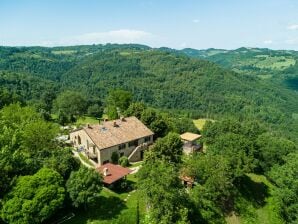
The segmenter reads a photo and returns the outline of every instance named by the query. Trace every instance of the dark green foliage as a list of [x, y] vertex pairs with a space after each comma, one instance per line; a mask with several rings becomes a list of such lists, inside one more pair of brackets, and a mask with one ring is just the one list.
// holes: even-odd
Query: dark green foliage
[[105, 110], [107, 111], [105, 111], [107, 115], [110, 120], [114, 120], [119, 118], [119, 115], [116, 107], [114, 106], [108, 106]]
[[258, 148], [259, 159], [262, 170], [266, 172], [270, 170], [274, 165], [282, 165], [284, 162], [284, 157], [288, 154], [292, 152], [297, 151], [297, 148], [295, 143], [289, 140], [279, 136], [275, 136], [271, 134], [267, 133], [265, 133], [257, 137], [256, 143]]
[[84, 206], [85, 211], [86, 210], [88, 205], [89, 205], [95, 202], [100, 196], [100, 192], [102, 189], [102, 178], [98, 171], [84, 167], [79, 167], [81, 168], [77, 171], [73, 171], [70, 176], [66, 184], [67, 191], [69, 194], [71, 200], [74, 207]]
[[167, 224], [174, 223], [188, 223], [184, 221], [185, 217], [187, 221], [187, 210], [185, 198], [186, 197], [186, 193], [182, 186], [177, 174], [177, 170], [174, 165], [167, 162], [158, 160], [154, 161], [151, 160], [146, 163], [139, 171], [137, 175], [139, 179], [138, 186], [141, 193], [145, 198], [147, 202], [147, 207], [150, 208], [147, 219], [149, 223], [163, 223]]
[[125, 156], [121, 156], [123, 157], [120, 157], [118, 161], [119, 163], [122, 167], [126, 167], [129, 166], [129, 161], [127, 157]]
[[273, 190], [273, 196], [277, 202], [279, 206], [278, 207], [279, 213], [284, 219], [288, 223], [292, 224], [297, 223], [298, 219], [298, 197], [297, 199], [298, 191], [298, 169], [297, 171], [298, 163], [298, 153], [296, 152], [288, 155], [286, 159], [286, 163], [281, 166], [275, 166], [269, 174], [270, 177], [276, 185], [278, 187]]
[[202, 223], [224, 223], [224, 217], [223, 212], [230, 209], [230, 204], [233, 200], [233, 196], [235, 195], [235, 188], [232, 177], [233, 170], [228, 161], [225, 157], [218, 155], [211, 155], [197, 154], [187, 160], [184, 167], [183, 174], [192, 177], [196, 180], [198, 184], [190, 191], [190, 198], [194, 206], [193, 217], [199, 217]]
[[181, 158], [183, 150], [182, 149], [182, 142], [179, 135], [175, 133], [170, 133], [165, 136], [166, 137], [160, 138], [158, 139], [150, 150], [146, 155], [146, 159], [147, 161], [152, 160], [163, 160], [169, 163], [181, 163]]
[[114, 107], [119, 108], [120, 111], [123, 112], [128, 108], [132, 100], [132, 95], [130, 92], [123, 90], [119, 89], [115, 89], [115, 90], [110, 91], [108, 97], [107, 95], [106, 103], [109, 107], [110, 106]]
[[1, 216], [3, 220], [9, 223], [40, 223], [44, 221], [52, 215], [58, 208], [62, 207], [64, 200], [65, 194], [65, 190], [63, 186], [63, 180], [61, 176], [57, 172], [47, 168], [43, 168], [36, 173], [32, 176], [22, 176], [17, 179], [16, 185], [8, 195], [4, 199], [3, 206], [1, 212]]
[[158, 111], [151, 108], [146, 108], [141, 114], [141, 121], [151, 129], [155, 134], [155, 138], [162, 137], [164, 137], [167, 133], [169, 130], [169, 126], [165, 117], [160, 113]]
[[119, 153], [117, 152], [113, 152], [111, 156], [111, 162], [114, 164], [118, 164], [119, 157]]
[[89, 106], [87, 112], [88, 115], [93, 117], [100, 118], [102, 117], [103, 113], [103, 108], [97, 104], [96, 104]]
[[71, 172], [78, 169], [80, 163], [74, 158], [70, 148], [58, 148], [52, 152], [50, 157], [45, 160], [44, 165], [44, 166], [52, 169], [57, 171], [64, 179], [65, 180], [67, 180]]
[[[67, 118], [67, 122], [70, 122], [75, 121], [76, 117], [83, 115], [86, 111], [87, 103], [85, 96], [78, 92], [72, 91], [66, 91], [62, 93], [55, 99], [54, 104], [54, 111], [58, 112], [59, 121], [61, 120], [63, 123], [65, 117]], [[64, 118], [60, 118], [60, 116], [62, 117]]]
[[125, 112], [125, 115], [128, 116], [134, 116], [138, 118], [139, 119], [141, 119], [142, 114], [145, 110], [146, 109], [146, 105], [144, 103], [138, 102], [134, 102], [136, 103], [131, 103], [130, 105]]

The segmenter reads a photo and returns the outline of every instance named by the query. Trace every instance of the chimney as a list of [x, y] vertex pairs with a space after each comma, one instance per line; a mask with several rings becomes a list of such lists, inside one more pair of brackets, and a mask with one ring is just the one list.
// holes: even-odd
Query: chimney
[[117, 127], [118, 126], [116, 122], [117, 121], [113, 121], [113, 127]]
[[104, 176], [108, 176], [109, 175], [108, 168], [105, 167], [103, 170], [103, 172]]
[[126, 120], [124, 116], [121, 116], [120, 118], [122, 122], [125, 122]]
[[88, 122], [87, 127], [91, 129], [91, 127], [89, 123]]

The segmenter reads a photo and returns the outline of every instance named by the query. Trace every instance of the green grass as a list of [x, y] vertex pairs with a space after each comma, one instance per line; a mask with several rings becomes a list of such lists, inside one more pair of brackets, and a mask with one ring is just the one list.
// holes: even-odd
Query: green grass
[[78, 126], [80, 125], [89, 124], [97, 124], [100, 122], [94, 117], [85, 116], [81, 117], [77, 120], [75, 124]]
[[83, 161], [91, 166], [93, 166], [95, 165], [91, 162], [90, 162], [88, 158], [80, 152], [78, 154], [79, 156]]
[[204, 126], [207, 121], [215, 121], [211, 119], [202, 119], [204, 118], [201, 119], [193, 120], [194, 125], [200, 130], [202, 130]]

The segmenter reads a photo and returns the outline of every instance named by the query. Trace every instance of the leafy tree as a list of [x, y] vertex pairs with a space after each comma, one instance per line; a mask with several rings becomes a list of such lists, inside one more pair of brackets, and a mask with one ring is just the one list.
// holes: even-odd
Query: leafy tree
[[111, 156], [111, 160], [113, 164], [118, 164], [119, 156], [118, 152], [113, 152]]
[[109, 106], [115, 107], [120, 109], [121, 112], [124, 112], [129, 106], [132, 101], [132, 94], [128, 91], [122, 90], [120, 89], [110, 90], [109, 94], [106, 99], [106, 104]]
[[256, 142], [258, 149], [258, 153], [261, 169], [266, 172], [270, 170], [274, 165], [282, 165], [284, 162], [284, 157], [288, 154], [297, 150], [295, 143], [287, 139], [283, 138], [279, 136], [274, 136], [268, 133], [266, 133], [261, 135], [257, 138]]
[[163, 138], [158, 139], [150, 150], [146, 155], [146, 160], [164, 160], [171, 163], [181, 163], [181, 157], [183, 152], [182, 145], [183, 145], [179, 135], [175, 133], [169, 133], [168, 135]]
[[129, 161], [127, 157], [125, 156], [123, 156], [119, 158], [119, 163], [122, 167], [126, 167], [129, 166]]
[[74, 158], [72, 154], [71, 149], [67, 148], [56, 148], [56, 149], [52, 151], [51, 156], [45, 159], [44, 164], [44, 166], [54, 170], [56, 171], [66, 180], [69, 178], [71, 171], [78, 170], [79, 166], [80, 163]]
[[92, 203], [94, 203], [100, 196], [100, 192], [102, 189], [102, 176], [96, 171], [92, 169], [89, 169], [85, 167], [79, 167], [81, 168], [77, 171], [73, 171], [70, 176], [67, 182], [66, 183], [67, 192], [69, 193], [70, 198], [72, 201], [73, 206], [78, 207], [82, 205], [83, 205], [85, 210], [87, 210], [87, 206]]
[[103, 114], [103, 109], [100, 105], [96, 104], [94, 104], [88, 107], [88, 111], [87, 112], [89, 116], [98, 117], [96, 118], [101, 118]]
[[130, 105], [125, 112], [125, 115], [128, 116], [134, 116], [138, 118], [139, 119], [141, 119], [142, 114], [146, 108], [146, 105], [144, 103], [138, 102], [134, 102], [136, 103], [131, 103]]
[[160, 137], [164, 137], [167, 133], [169, 128], [167, 123], [163, 116], [155, 110], [151, 108], [147, 108], [149, 109], [145, 109], [141, 114], [141, 121], [151, 129], [155, 134], [155, 138]]
[[36, 173], [32, 176], [23, 176], [18, 178], [16, 185], [8, 195], [4, 199], [3, 206], [1, 212], [1, 216], [3, 220], [9, 223], [40, 223], [44, 221], [54, 214], [55, 211], [63, 205], [65, 194], [65, 190], [63, 186], [63, 180], [61, 176], [57, 172], [47, 168], [43, 168]]
[[55, 99], [54, 104], [54, 110], [57, 112], [64, 113], [62, 114], [67, 115], [69, 121], [73, 121], [77, 116], [79, 116], [83, 115], [86, 111], [87, 106], [87, 102], [85, 98], [85, 96], [78, 92], [72, 91], [66, 91], [64, 92], [63, 92]]
[[138, 188], [145, 199], [149, 210], [149, 214], [148, 221], [151, 223], [187, 223], [182, 221], [187, 217], [188, 210], [186, 205], [185, 207], [185, 198], [187, 197], [180, 180], [179, 181], [177, 170], [173, 164], [163, 161], [157, 160], [155, 161], [150, 161], [144, 164], [137, 174], [139, 179], [138, 184]]
[[285, 221], [286, 223], [290, 223], [292, 224], [297, 223], [298, 219], [298, 213], [297, 215], [298, 205], [298, 197], [297, 199], [298, 191], [298, 169], [297, 171], [298, 163], [298, 153], [297, 152], [291, 153], [286, 157], [286, 163], [281, 166], [274, 166], [272, 170], [269, 172], [269, 176], [273, 181], [276, 185], [276, 189], [275, 187], [272, 194], [274, 198], [278, 204], [278, 211], [280, 215]]
[[110, 120], [114, 120], [119, 118], [119, 115], [116, 107], [114, 106], [109, 106], [106, 108], [106, 112], [108, 116], [108, 117]]

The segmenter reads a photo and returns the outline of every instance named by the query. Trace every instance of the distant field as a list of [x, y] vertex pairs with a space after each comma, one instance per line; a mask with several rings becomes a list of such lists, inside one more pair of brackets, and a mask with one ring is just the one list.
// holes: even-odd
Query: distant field
[[66, 55], [73, 54], [77, 52], [76, 50], [55, 50], [51, 51], [52, 54], [61, 55]]
[[204, 118], [201, 119], [193, 120], [194, 125], [200, 130], [202, 130], [204, 126], [207, 121], [213, 121], [211, 122], [215, 121], [211, 119], [202, 119]]

